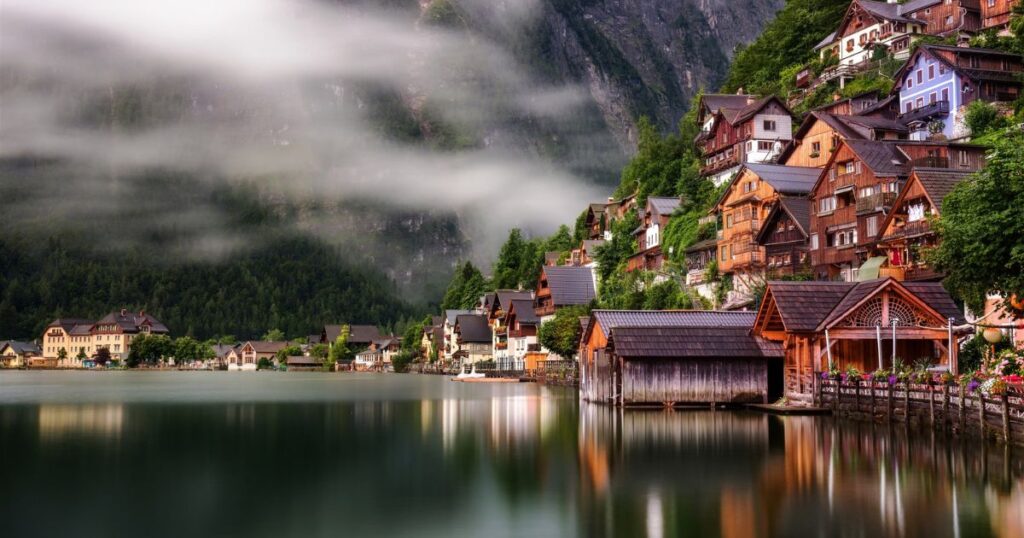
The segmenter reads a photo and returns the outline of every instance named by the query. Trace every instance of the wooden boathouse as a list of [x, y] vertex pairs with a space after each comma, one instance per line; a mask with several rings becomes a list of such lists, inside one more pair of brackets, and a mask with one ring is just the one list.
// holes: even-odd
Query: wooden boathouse
[[892, 368], [894, 358], [909, 365], [921, 360], [956, 373], [957, 339], [965, 322], [962, 314], [939, 282], [900, 282], [890, 277], [860, 282], [769, 282], [754, 324], [753, 335], [779, 343], [785, 351], [784, 374], [785, 395], [792, 399], [811, 401], [817, 374], [832, 367], [842, 370], [852, 366], [863, 372]]
[[753, 336], [752, 331], [755, 314], [751, 312], [687, 311], [621, 311], [597, 310], [592, 313], [581, 341], [581, 393], [584, 400], [623, 406], [657, 405], [662, 406], [743, 403], [765, 403], [781, 395], [783, 349], [780, 343]]

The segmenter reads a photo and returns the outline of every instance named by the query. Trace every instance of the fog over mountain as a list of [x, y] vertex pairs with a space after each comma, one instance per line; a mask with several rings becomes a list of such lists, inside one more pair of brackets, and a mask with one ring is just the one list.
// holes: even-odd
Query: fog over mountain
[[[104, 233], [103, 249], [158, 244], [163, 258], [222, 261], [264, 240], [266, 225], [253, 232], [228, 204], [241, 197], [271, 214], [273, 226], [311, 235], [332, 245], [347, 245], [401, 283], [413, 282], [424, 265], [445, 268], [461, 257], [489, 258], [511, 226], [543, 234], [573, 219], [587, 202], [605, 198], [633, 147], [635, 119], [647, 114], [663, 129], [672, 129], [697, 89], [720, 81], [732, 47], [755, 33], [782, 1], [668, 0], [597, 1], [537, 0], [384, 0], [378, 1], [206, 0], [5, 0], [0, 6], [0, 180], [6, 229], [31, 234], [96, 228]], [[389, 245], [398, 236], [414, 245]]]

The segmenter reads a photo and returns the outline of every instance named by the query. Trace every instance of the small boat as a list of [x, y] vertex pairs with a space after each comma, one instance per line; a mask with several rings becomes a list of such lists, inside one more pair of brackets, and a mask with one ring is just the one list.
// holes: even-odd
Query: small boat
[[485, 374], [479, 373], [476, 372], [476, 368], [474, 364], [470, 373], [466, 373], [464, 365], [462, 366], [459, 374], [454, 378], [459, 380], [466, 379], [478, 379], [486, 377]]

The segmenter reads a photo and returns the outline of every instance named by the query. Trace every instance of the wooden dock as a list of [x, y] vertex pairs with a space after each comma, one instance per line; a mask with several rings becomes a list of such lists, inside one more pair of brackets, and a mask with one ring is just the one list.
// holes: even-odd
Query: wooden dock
[[830, 408], [807, 406], [782, 406], [771, 404], [748, 404], [746, 408], [758, 411], [779, 415], [791, 415], [795, 416], [802, 415], [829, 415], [833, 412]]

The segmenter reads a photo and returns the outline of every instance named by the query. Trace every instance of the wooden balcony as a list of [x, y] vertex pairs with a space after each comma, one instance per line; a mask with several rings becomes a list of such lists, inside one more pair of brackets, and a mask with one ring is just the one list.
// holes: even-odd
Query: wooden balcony
[[926, 219], [922, 219], [915, 221], [906, 223], [901, 226], [894, 226], [890, 228], [888, 233], [883, 237], [883, 241], [888, 241], [916, 237], [933, 233], [930, 226], [930, 222]]
[[931, 157], [925, 157], [914, 159], [910, 162], [914, 168], [950, 168], [950, 161], [948, 157], [941, 157], [933, 156]]
[[864, 197], [858, 198], [856, 202], [856, 214], [869, 213], [889, 209], [895, 201], [897, 194], [888, 192], [886, 193], [877, 193]]
[[949, 102], [945, 100], [932, 102], [910, 111], [902, 114], [897, 118], [904, 123], [927, 121], [937, 116], [944, 116], [949, 114], [950, 110]]
[[736, 152], [734, 151], [730, 156], [719, 160], [710, 164], [705, 164], [701, 169], [701, 175], [711, 175], [739, 165], [739, 160]]

